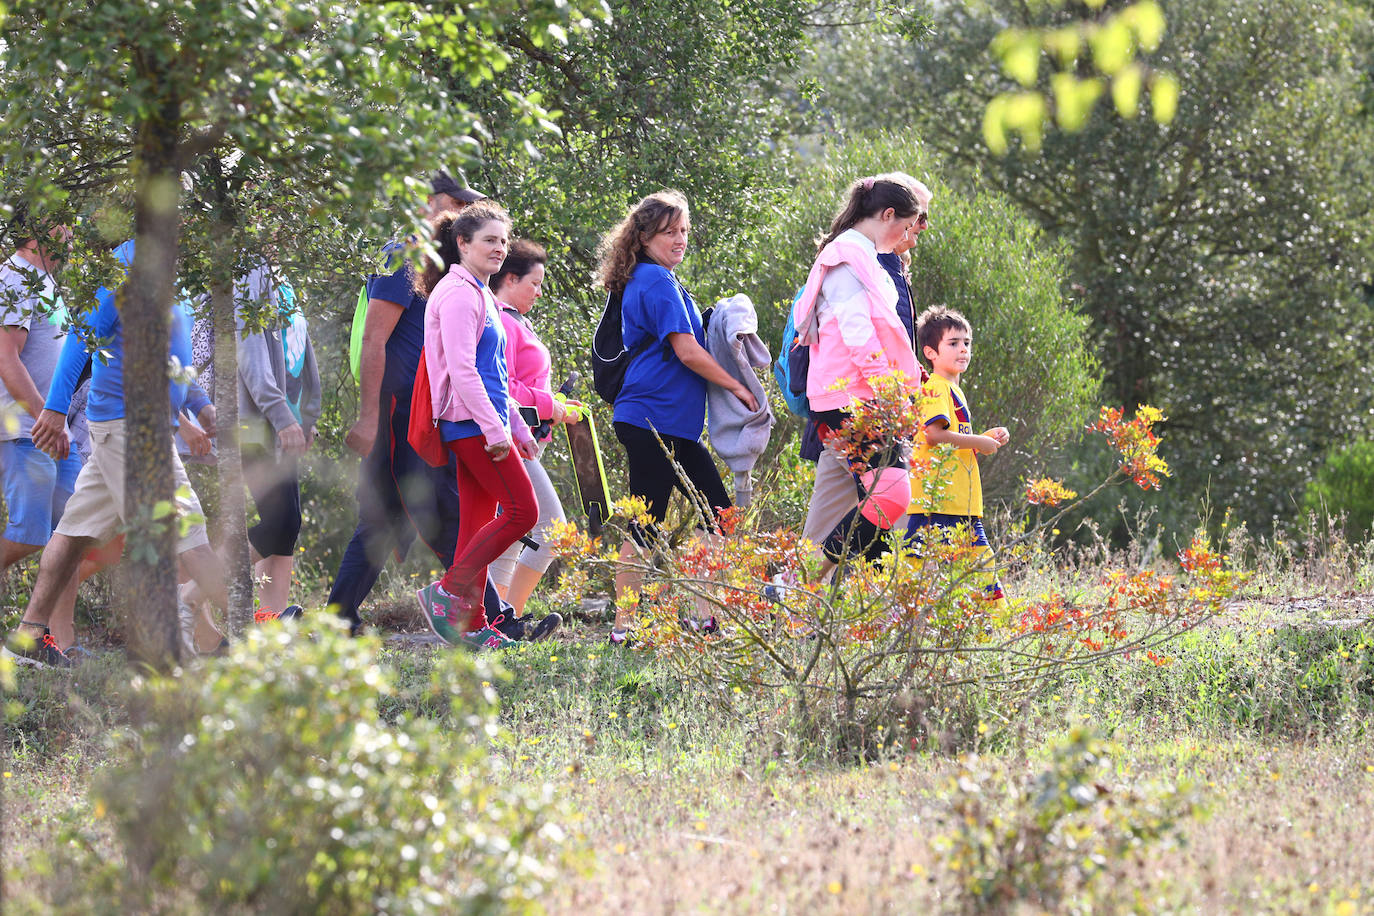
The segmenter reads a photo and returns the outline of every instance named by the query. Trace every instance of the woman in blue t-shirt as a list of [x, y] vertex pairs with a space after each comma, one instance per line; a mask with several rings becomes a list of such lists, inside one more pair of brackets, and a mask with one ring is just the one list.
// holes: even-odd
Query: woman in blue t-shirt
[[[654, 524], [646, 530], [631, 524], [633, 542], [647, 547], [657, 535], [656, 524], [663, 520], [673, 488], [699, 492], [715, 513], [732, 504], [711, 456], [700, 440], [705, 421], [707, 382], [731, 391], [751, 411], [758, 409], [754, 395], [717, 363], [704, 346], [705, 338], [700, 311], [673, 271], [684, 259], [690, 227], [688, 204], [681, 192], [661, 191], [644, 198], [602, 242], [600, 277], [608, 293], [622, 295], [622, 334], [625, 348], [636, 354], [626, 372], [623, 386], [614, 403], [614, 430], [626, 450], [630, 493], [644, 500]], [[639, 589], [643, 575], [624, 566], [635, 555], [635, 544], [626, 540], [621, 549], [622, 570], [616, 577], [617, 598], [628, 588]], [[624, 643], [634, 610], [618, 606], [611, 642]], [[702, 527], [714, 531], [714, 518], [702, 518]], [[680, 479], [673, 462], [681, 467], [687, 481]]]

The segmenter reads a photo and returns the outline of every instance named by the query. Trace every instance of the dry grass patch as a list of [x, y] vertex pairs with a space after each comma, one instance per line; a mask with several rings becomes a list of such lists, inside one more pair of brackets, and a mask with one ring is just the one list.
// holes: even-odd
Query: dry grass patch
[[[578, 776], [562, 783], [562, 794], [577, 811], [574, 828], [593, 854], [589, 870], [559, 883], [546, 901], [551, 912], [722, 913], [801, 912], [930, 912], [954, 909], [955, 883], [934, 842], [950, 830], [944, 798], [956, 761], [921, 757], [857, 770], [800, 772], [757, 780], [742, 773]], [[1374, 889], [1369, 863], [1368, 826], [1374, 823], [1374, 744], [1333, 739], [1292, 744], [1141, 735], [1128, 738], [1116, 763], [1120, 781], [1188, 779], [1197, 786], [1209, 815], [1182, 825], [1183, 843], [1111, 865], [1105, 880], [1113, 903], [1091, 907], [1096, 913], [1139, 907], [1150, 912], [1369, 912]], [[1001, 761], [1009, 787], [1037, 773], [1037, 757], [1014, 754]]]

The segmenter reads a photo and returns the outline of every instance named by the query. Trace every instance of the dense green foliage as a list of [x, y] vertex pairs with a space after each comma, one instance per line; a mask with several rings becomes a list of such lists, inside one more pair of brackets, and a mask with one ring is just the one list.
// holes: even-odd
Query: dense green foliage
[[[1211, 0], [1167, 6], [1168, 32], [1152, 63], [1177, 73], [1184, 89], [1175, 120], [1165, 127], [1148, 118], [1094, 117], [1080, 134], [1049, 134], [1038, 156], [1019, 151], [995, 159], [982, 146], [981, 106], [1009, 83], [984, 66], [987, 45], [1002, 26], [1067, 22], [1067, 13], [998, 1], [942, 6], [936, 15], [938, 39], [917, 48], [886, 39], [848, 75], [841, 66], [828, 102], [837, 124], [860, 129], [909, 122], [964, 175], [979, 174], [1071, 247], [1070, 277], [1092, 322], [1111, 402], [1156, 404], [1168, 414], [1167, 451], [1183, 490], [1165, 505], [1171, 522], [1186, 518], [1203, 493], [1261, 526], [1290, 516], [1313, 464], [1330, 446], [1369, 428], [1374, 360], [1367, 328], [1372, 316], [1367, 287], [1374, 258], [1365, 224], [1371, 121], [1353, 117], [1368, 59], [1368, 13], [1326, 0]], [[857, 36], [843, 51], [846, 64], [870, 38]]]
[[1303, 506], [1305, 511], [1343, 519], [1346, 536], [1357, 541], [1368, 537], [1374, 525], [1374, 441], [1361, 440], [1333, 450], [1325, 459], [1306, 489]]
[[627, 206], [649, 192], [669, 186], [685, 192], [693, 208], [693, 267], [704, 297], [713, 298], [747, 285], [768, 254], [755, 234], [776, 207], [785, 206], [788, 181], [784, 105], [780, 99], [758, 91], [760, 84], [787, 76], [805, 49], [802, 0], [688, 0], [616, 4], [611, 19], [572, 35], [563, 48], [536, 49], [522, 26], [510, 25], [498, 36], [515, 58], [498, 85], [559, 112], [557, 134], [519, 128], [507, 107], [493, 104], [491, 91], [467, 90], [474, 106], [486, 102], [492, 126], [500, 128], [483, 148], [484, 162], [470, 175], [475, 185], [501, 198], [515, 216], [518, 232], [531, 234], [549, 247], [559, 268], [550, 275], [550, 289], [563, 294], [591, 292], [599, 238], [624, 216]]

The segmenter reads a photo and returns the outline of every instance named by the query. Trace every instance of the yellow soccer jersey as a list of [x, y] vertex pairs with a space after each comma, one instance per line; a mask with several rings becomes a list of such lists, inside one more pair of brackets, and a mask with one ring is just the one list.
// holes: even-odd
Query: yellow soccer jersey
[[[924, 496], [922, 474], [918, 468], [911, 472], [912, 500], [908, 511], [916, 515], [929, 513], [981, 517], [983, 513], [983, 501], [976, 451], [960, 447], [955, 451], [953, 459], [945, 461], [939, 470], [946, 480], [942, 495], [936, 504], [928, 504]], [[934, 425], [962, 434], [974, 435], [971, 414], [961, 387], [932, 374], [923, 387], [927, 396], [922, 409], [922, 424], [927, 427]], [[926, 460], [937, 461], [936, 449], [922, 441], [913, 458], [914, 465]]]

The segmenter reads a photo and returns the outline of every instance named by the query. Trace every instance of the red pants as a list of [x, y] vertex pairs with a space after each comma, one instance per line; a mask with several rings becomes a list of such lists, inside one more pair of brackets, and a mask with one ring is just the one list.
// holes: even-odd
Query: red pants
[[[502, 461], [494, 461], [486, 451], [484, 436], [476, 436], [450, 441], [446, 445], [457, 457], [457, 486], [459, 497], [459, 530], [452, 564], [440, 583], [445, 592], [458, 598], [469, 614], [468, 630], [478, 630], [487, 625], [483, 604], [488, 565], [520, 538], [532, 530], [538, 519], [537, 499], [520, 455], [513, 449]], [[502, 509], [501, 515], [495, 515], [498, 504]]]

